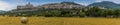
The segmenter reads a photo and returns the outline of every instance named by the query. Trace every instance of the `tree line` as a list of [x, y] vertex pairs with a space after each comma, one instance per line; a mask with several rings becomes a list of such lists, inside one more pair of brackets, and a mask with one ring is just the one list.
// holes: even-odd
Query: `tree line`
[[42, 8], [38, 8], [40, 9], [36, 11], [32, 11], [20, 12], [7, 12], [3, 14], [0, 14], [0, 15], [4, 15], [15, 16], [27, 16], [28, 17], [32, 16], [36, 16], [40, 17], [38, 16], [51, 17], [119, 17], [120, 15], [120, 10], [118, 9], [103, 9], [97, 6], [94, 6], [90, 8], [74, 8], [70, 9], [66, 8], [59, 9], [55, 8], [46, 9]]

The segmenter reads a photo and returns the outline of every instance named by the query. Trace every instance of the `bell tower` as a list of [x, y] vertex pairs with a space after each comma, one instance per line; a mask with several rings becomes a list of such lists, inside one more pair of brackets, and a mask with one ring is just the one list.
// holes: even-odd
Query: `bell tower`
[[33, 5], [33, 3], [32, 5], [29, 1], [27, 5], [26, 3], [26, 7], [30, 7], [28, 8], [33, 7]]

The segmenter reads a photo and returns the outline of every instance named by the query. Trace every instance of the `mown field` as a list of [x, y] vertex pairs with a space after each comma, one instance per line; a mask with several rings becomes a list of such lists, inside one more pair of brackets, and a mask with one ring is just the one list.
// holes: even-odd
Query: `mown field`
[[[118, 18], [69, 18], [65, 17], [67, 18], [59, 17], [28, 17], [29, 20], [27, 24], [26, 25], [120, 25], [120, 19]], [[21, 22], [21, 17], [0, 17], [0, 25], [25, 25], [23, 24]]]

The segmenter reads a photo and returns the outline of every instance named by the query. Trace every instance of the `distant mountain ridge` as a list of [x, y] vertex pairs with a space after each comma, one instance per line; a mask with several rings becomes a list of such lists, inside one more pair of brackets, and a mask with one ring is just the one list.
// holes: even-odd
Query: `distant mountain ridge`
[[4, 12], [6, 11], [0, 10], [0, 12]]
[[98, 6], [111, 9], [119, 9], [120, 8], [120, 4], [118, 4], [108, 1], [101, 1], [103, 2], [99, 2], [88, 5], [89, 7], [92, 6]]
[[3, 14], [7, 11], [0, 10], [0, 14]]

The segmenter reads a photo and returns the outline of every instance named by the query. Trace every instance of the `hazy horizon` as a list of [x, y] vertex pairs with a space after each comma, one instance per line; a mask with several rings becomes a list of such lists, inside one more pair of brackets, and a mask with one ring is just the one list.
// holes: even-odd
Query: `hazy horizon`
[[16, 6], [19, 5], [24, 5], [28, 3], [29, 2], [33, 3], [32, 4], [36, 6], [37, 5], [41, 5], [49, 3], [57, 3], [65, 1], [72, 2], [72, 1], [79, 4], [87, 6], [87, 5], [97, 2], [106, 1], [110, 1], [115, 3], [120, 4], [120, 1], [119, 3], [120, 0], [4, 0], [0, 0], [0, 10], [2, 10], [7, 11], [12, 9], [16, 9]]

